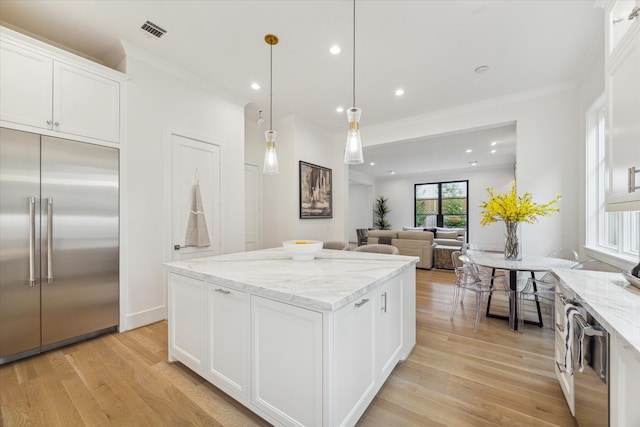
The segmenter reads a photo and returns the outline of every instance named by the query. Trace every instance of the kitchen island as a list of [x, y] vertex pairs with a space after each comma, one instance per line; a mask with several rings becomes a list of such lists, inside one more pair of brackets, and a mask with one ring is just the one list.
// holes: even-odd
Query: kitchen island
[[282, 247], [167, 263], [168, 283], [169, 360], [181, 362], [274, 425], [299, 426], [349, 426], [355, 424], [397, 364], [409, 356], [416, 343], [415, 268], [418, 258], [346, 251], [322, 250], [313, 261], [293, 261]]

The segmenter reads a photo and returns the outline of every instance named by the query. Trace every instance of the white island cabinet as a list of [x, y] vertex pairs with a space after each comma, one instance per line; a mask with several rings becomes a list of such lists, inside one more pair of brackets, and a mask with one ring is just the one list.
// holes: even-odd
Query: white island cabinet
[[169, 360], [181, 362], [274, 425], [291, 426], [350, 426], [356, 423], [399, 361], [406, 359], [415, 345], [415, 257], [324, 250], [312, 261], [294, 261], [280, 248], [169, 263]]

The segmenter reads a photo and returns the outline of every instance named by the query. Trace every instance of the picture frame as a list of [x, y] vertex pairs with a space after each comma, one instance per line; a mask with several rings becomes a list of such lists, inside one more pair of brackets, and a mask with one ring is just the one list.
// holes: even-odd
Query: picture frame
[[314, 219], [333, 218], [332, 193], [332, 170], [327, 168], [299, 160], [299, 215], [300, 219]]

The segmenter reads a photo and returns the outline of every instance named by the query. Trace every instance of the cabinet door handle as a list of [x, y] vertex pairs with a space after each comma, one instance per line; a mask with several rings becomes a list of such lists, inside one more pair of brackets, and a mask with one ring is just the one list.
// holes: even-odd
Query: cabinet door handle
[[636, 174], [640, 173], [640, 169], [636, 169], [635, 167], [630, 167], [628, 170], [628, 192], [632, 194], [636, 190], [640, 189], [640, 186], [636, 186], [635, 182]]
[[382, 311], [385, 313], [387, 312], [387, 292], [384, 292], [381, 296], [381, 297], [383, 301]]
[[567, 371], [560, 363], [556, 361], [556, 363], [555, 361], [557, 368], [558, 366], [559, 371], [563, 373], [567, 372]]
[[30, 197], [29, 200], [29, 286], [35, 286], [35, 202], [35, 197]]
[[47, 125], [51, 126], [52, 125], [52, 121], [50, 120], [48, 120], [46, 121]]
[[57, 122], [54, 122], [54, 124], [56, 127], [59, 126], [59, 122], [55, 121]]
[[628, 17], [628, 20], [632, 20], [640, 15], [640, 6], [638, 6], [633, 9]]
[[215, 289], [215, 292], [221, 293], [227, 295], [225, 294], [229, 294], [231, 293], [230, 291], [219, 288]]
[[355, 307], [358, 308], [362, 306], [368, 302], [370, 300], [366, 298], [365, 298], [360, 301], [360, 302], [355, 304]]

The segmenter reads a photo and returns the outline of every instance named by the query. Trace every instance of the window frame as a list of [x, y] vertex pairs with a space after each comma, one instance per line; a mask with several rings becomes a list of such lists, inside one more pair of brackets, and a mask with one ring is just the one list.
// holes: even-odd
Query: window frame
[[587, 254], [606, 262], [623, 268], [627, 262], [636, 263], [639, 255], [638, 248], [640, 244], [640, 212], [606, 212], [606, 192], [609, 176], [607, 166], [606, 115], [605, 96], [601, 95], [587, 110], [586, 115], [585, 198], [585, 250]]
[[[414, 227], [419, 227], [416, 222], [417, 210], [417, 200], [416, 194], [418, 186], [429, 185], [438, 185], [438, 212], [436, 215], [436, 227], [446, 228], [444, 224], [443, 202], [443, 193], [442, 188], [444, 184], [461, 183], [465, 183], [465, 199], [466, 197], [465, 210], [466, 224], [464, 228], [465, 230], [465, 236], [468, 236], [469, 230], [469, 180], [453, 180], [449, 181], [442, 181], [419, 183], [415, 183], [413, 192], [414, 206], [413, 215], [414, 223]], [[464, 227], [456, 227], [460, 229]]]

